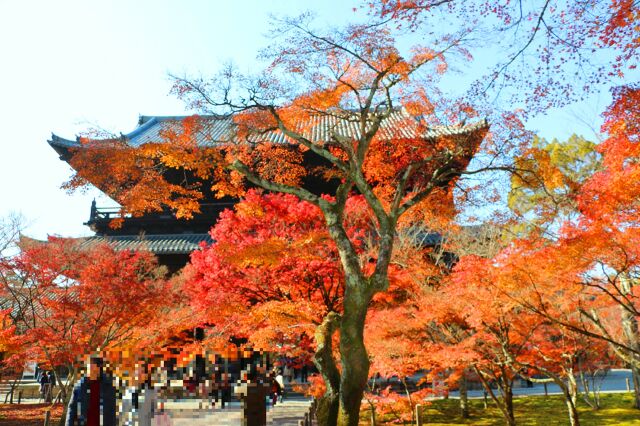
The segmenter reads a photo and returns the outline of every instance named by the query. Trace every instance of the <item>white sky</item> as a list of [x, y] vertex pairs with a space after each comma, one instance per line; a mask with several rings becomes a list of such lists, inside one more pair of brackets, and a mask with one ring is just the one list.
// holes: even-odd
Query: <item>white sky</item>
[[[292, 0], [215, 1], [197, 0], [94, 0], [0, 0], [0, 218], [12, 212], [22, 213], [29, 224], [27, 234], [39, 238], [54, 234], [69, 236], [91, 235], [91, 231], [81, 224], [88, 219], [91, 200], [96, 197], [99, 205], [109, 203], [97, 190], [69, 195], [59, 187], [71, 176], [71, 170], [46, 143], [52, 132], [69, 139], [95, 124], [112, 131], [127, 133], [134, 129], [139, 115], [179, 115], [187, 113], [181, 102], [168, 95], [170, 84], [167, 73], [197, 73], [212, 74], [221, 63], [232, 60], [243, 69], [250, 68], [258, 49], [264, 45], [269, 14], [295, 14], [309, 8], [319, 12], [321, 21], [351, 18], [355, 0], [296, 1]], [[608, 95], [601, 100], [592, 97], [589, 108], [579, 106], [532, 120], [531, 125], [543, 131], [545, 137], [564, 137], [575, 131], [592, 136], [587, 127], [574, 117], [574, 113], [592, 123], [608, 101]]]

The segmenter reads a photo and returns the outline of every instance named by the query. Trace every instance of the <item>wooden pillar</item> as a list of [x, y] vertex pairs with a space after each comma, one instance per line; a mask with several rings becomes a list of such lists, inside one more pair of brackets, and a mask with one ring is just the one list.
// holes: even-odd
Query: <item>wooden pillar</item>
[[44, 422], [44, 426], [49, 426], [50, 418], [50, 412], [48, 409], [45, 413]]

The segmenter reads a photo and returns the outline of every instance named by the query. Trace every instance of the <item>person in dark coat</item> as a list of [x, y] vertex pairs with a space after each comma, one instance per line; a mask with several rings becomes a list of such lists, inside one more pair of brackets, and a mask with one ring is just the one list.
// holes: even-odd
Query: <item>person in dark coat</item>
[[68, 407], [65, 426], [117, 426], [116, 417], [116, 391], [111, 377], [104, 373], [102, 358], [93, 356], [88, 359], [86, 376], [85, 374], [74, 387]]
[[39, 379], [40, 389], [41, 398], [45, 398], [48, 391], [49, 381], [48, 374], [47, 376], [46, 371], [42, 371], [42, 372]]
[[48, 370], [47, 376], [49, 384], [53, 387], [55, 387], [56, 383], [54, 373], [51, 369], [49, 372]]
[[45, 397], [45, 401], [47, 402], [51, 402], [53, 395], [54, 390], [56, 386], [56, 379], [53, 371], [51, 370], [47, 373], [48, 383], [48, 390]]
[[236, 387], [236, 392], [240, 397], [243, 410], [243, 418], [241, 424], [243, 426], [262, 426], [266, 425], [266, 397], [269, 389], [268, 385], [258, 380], [254, 372], [250, 372], [250, 367], [241, 372], [241, 379]]

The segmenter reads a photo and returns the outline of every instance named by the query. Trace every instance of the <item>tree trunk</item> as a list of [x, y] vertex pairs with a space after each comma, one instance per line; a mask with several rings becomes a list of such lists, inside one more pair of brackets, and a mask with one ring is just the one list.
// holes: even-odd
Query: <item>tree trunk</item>
[[371, 426], [377, 426], [376, 413], [375, 405], [372, 401], [368, 400], [367, 400], [369, 404], [371, 412], [370, 415], [371, 422]]
[[411, 412], [411, 418], [412, 418], [411, 422], [412, 424], [416, 423], [416, 420], [414, 406], [410, 391], [409, 390], [405, 377], [402, 377], [401, 381], [403, 385], [405, 392], [407, 396]]
[[580, 426], [579, 418], [576, 406], [577, 402], [577, 397], [578, 393], [577, 384], [573, 375], [573, 371], [569, 369], [569, 373], [567, 376], [567, 385], [565, 390], [565, 398], [568, 410], [569, 418], [571, 426]]
[[572, 426], [578, 426], [580, 425], [579, 420], [577, 409], [575, 405], [571, 400], [571, 398], [567, 397], [565, 397], [565, 401], [567, 406], [569, 416], [570, 424]]
[[344, 298], [344, 311], [341, 322], [340, 331], [340, 349], [341, 361], [340, 396], [338, 419], [338, 426], [358, 426], [361, 403], [368, 377], [370, 362], [365, 348], [363, 334], [368, 305], [371, 298], [368, 281], [353, 282], [349, 283], [349, 276], [346, 284]]
[[[9, 400], [12, 404], [13, 402], [13, 398], [12, 396], [15, 389], [19, 384], [21, 380], [21, 376], [17, 377], [19, 378], [14, 379], [10, 386], [10, 391], [6, 394], [4, 402], [6, 404]], [[11, 400], [10, 398], [11, 395]]]
[[339, 402], [340, 374], [336, 366], [333, 356], [332, 336], [339, 325], [340, 317], [336, 312], [330, 312], [324, 319], [321, 325], [316, 328], [315, 337], [317, 348], [313, 361], [322, 376], [326, 386], [325, 394], [319, 399], [316, 411], [316, 416], [319, 426], [334, 426], [337, 422]]
[[502, 376], [501, 381], [502, 381], [503, 393], [506, 415], [505, 419], [508, 426], [516, 426], [513, 404], [513, 392], [512, 385], [511, 381]]
[[[638, 334], [639, 330], [637, 319], [632, 313], [623, 306], [621, 308], [621, 317], [622, 327], [628, 346], [636, 350], [640, 350], [640, 342]], [[640, 369], [637, 362], [630, 365], [632, 371], [632, 375], [634, 386], [634, 407], [640, 410], [640, 390], [638, 385], [640, 384], [640, 378], [638, 375]], [[629, 295], [632, 291], [633, 282], [628, 276], [621, 276], [621, 290], [624, 295]], [[637, 355], [631, 354], [629, 355], [637, 359]]]
[[60, 386], [60, 390], [62, 393], [62, 398], [63, 412], [60, 420], [57, 426], [64, 426], [65, 424], [69, 401], [71, 398], [73, 386], [75, 385], [75, 369], [70, 366], [69, 371], [67, 378], [66, 385], [63, 385], [62, 381], [58, 374], [54, 374]]
[[640, 410], [640, 368], [636, 365], [632, 364], [631, 367], [633, 387], [634, 387], [634, 407]]
[[71, 392], [68, 392], [62, 399], [63, 410], [62, 415], [58, 423], [58, 426], [65, 426], [67, 413], [69, 401], [71, 397]]
[[[588, 405], [593, 409], [596, 410], [600, 408], [598, 403], [597, 396], [595, 390], [595, 385], [593, 389], [592, 388], [589, 379], [585, 373], [582, 367], [579, 367], [579, 375], [583, 390], [582, 394], [584, 402]], [[589, 375], [594, 378], [597, 373], [597, 369], [596, 372]], [[593, 401], [592, 398], [592, 391], [593, 393]]]
[[492, 390], [489, 382], [485, 376], [475, 364], [473, 367], [479, 378], [486, 392], [496, 404], [504, 416], [505, 421], [508, 426], [516, 426], [513, 408], [513, 396], [511, 383], [504, 380], [504, 376], [497, 380], [500, 384], [500, 389], [503, 397], [502, 400]]
[[468, 419], [469, 417], [468, 399], [467, 384], [466, 376], [463, 371], [461, 379], [459, 381], [460, 406], [460, 414], [463, 419]]
[[575, 405], [571, 400], [571, 398], [566, 397], [565, 399], [568, 411], [570, 423], [571, 426], [578, 426], [580, 425], [579, 420], [577, 409]]

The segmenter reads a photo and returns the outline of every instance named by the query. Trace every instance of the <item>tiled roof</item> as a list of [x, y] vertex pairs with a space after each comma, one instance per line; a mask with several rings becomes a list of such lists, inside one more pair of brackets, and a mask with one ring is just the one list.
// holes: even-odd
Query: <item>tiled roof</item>
[[113, 236], [94, 236], [81, 239], [80, 248], [87, 248], [98, 244], [107, 243], [111, 245], [115, 250], [147, 250], [155, 254], [187, 254], [199, 248], [201, 241], [210, 244], [213, 242], [209, 234], [175, 234], [173, 235], [135, 235]]
[[[10, 293], [0, 296], [0, 309], [10, 309], [13, 316], [21, 316], [27, 319], [33, 319], [35, 315], [36, 320], [47, 316], [48, 308], [41, 302], [46, 301], [51, 301], [55, 302], [59, 300], [63, 297], [69, 297], [74, 301], [77, 297], [74, 287], [59, 287], [59, 291], [53, 291], [46, 286], [32, 287], [17, 287], [13, 287]], [[18, 330], [24, 327], [18, 322]]]
[[[428, 128], [422, 128], [416, 119], [405, 111], [399, 109], [393, 111], [389, 117], [383, 122], [379, 131], [382, 138], [409, 138], [422, 137], [428, 139], [433, 139], [444, 136], [452, 136], [468, 134], [488, 127], [487, 121], [483, 120], [467, 125], [443, 126], [436, 126]], [[312, 118], [311, 122], [301, 123], [297, 130], [307, 138], [313, 141], [328, 141], [334, 132], [340, 136], [356, 138], [360, 137], [359, 122], [354, 119], [326, 115]], [[121, 137], [131, 146], [139, 146], [145, 143], [162, 141], [161, 132], [172, 127], [178, 128], [185, 116], [140, 116], [137, 129]], [[232, 139], [235, 125], [231, 116], [210, 116], [200, 116], [202, 129], [197, 136], [197, 141], [200, 146], [209, 146], [227, 142]], [[55, 147], [69, 148], [81, 146], [79, 139], [73, 140], [62, 138], [52, 133], [52, 138], [48, 142]], [[289, 139], [280, 132], [276, 131], [260, 136], [262, 140], [274, 143], [287, 143]]]

